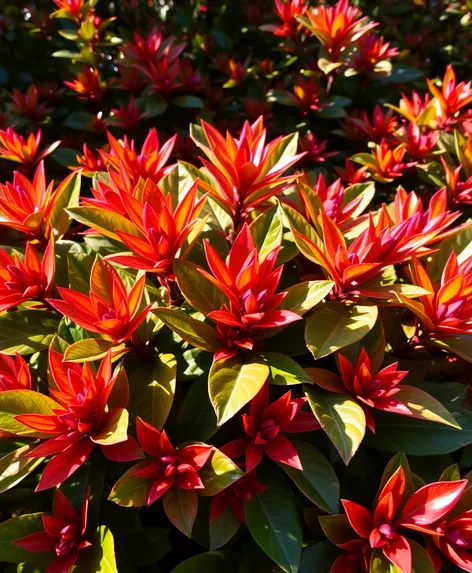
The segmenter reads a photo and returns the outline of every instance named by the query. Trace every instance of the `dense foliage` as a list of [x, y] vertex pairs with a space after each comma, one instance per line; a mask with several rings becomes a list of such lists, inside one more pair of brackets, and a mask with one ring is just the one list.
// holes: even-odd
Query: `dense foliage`
[[26, 2], [2, 2], [0, 26], [0, 570], [9, 573], [196, 573], [405, 573], [472, 572], [472, 428], [470, 393], [472, 352], [472, 86], [470, 75], [472, 4], [470, 0], [399, 0], [395, 2], [280, 0], [241, 1], [41, 0]]

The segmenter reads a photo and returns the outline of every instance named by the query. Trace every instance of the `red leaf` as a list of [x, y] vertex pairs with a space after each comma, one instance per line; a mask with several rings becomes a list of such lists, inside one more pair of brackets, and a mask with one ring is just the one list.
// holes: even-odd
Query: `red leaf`
[[382, 547], [385, 557], [401, 570], [403, 573], [411, 573], [412, 567], [412, 559], [411, 548], [406, 538], [398, 534], [394, 534], [393, 539], [386, 545]]
[[93, 444], [89, 439], [83, 439], [68, 447], [64, 452], [57, 455], [49, 462], [45, 468], [39, 483], [35, 491], [41, 491], [55, 486], [63, 482], [69, 477], [86, 461], [92, 450]]
[[459, 500], [468, 484], [467, 479], [453, 482], [436, 482], [424, 486], [414, 493], [407, 502], [400, 517], [399, 524], [407, 527], [416, 525], [421, 526], [429, 525], [443, 518]]
[[349, 521], [352, 527], [361, 538], [368, 539], [373, 529], [373, 520], [369, 511], [361, 505], [351, 501], [342, 499], [341, 501]]

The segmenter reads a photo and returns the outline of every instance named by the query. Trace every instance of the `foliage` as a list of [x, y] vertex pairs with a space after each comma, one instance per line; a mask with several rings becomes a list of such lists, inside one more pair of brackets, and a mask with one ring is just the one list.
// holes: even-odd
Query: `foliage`
[[472, 570], [472, 417], [469, 388], [472, 353], [472, 88], [470, 73], [472, 3], [468, 0], [402, 0], [398, 2], [278, 0], [228, 2], [130, 0], [38, 0], [32, 3], [2, 2], [0, 18], [0, 571], [7, 573], [129, 573], [206, 571], [210, 573], [434, 573]]

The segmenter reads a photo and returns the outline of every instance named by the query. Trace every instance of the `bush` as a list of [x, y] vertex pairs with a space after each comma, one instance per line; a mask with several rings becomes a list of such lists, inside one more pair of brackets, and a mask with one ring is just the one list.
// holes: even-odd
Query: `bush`
[[11, 1], [0, 12], [0, 236], [0, 569], [6, 573], [140, 573], [277, 573], [426, 573], [472, 571], [472, 477], [472, 416], [468, 389], [472, 356], [472, 85], [469, 81], [471, 0], [313, 3], [303, 0], [179, 3], [136, 0], [38, 0], [33, 6]]

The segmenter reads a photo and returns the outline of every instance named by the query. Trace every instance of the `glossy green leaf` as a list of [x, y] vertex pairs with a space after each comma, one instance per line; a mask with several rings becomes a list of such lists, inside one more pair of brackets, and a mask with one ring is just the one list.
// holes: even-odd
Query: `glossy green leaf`
[[244, 475], [244, 473], [232, 460], [215, 447], [213, 454], [202, 469], [200, 470], [199, 475], [205, 487], [205, 489], [198, 492], [200, 495], [213, 497], [228, 487]]
[[26, 454], [30, 452], [36, 445], [25, 445], [0, 458], [0, 494], [1, 494], [18, 484], [41, 464], [44, 458], [27, 458]]
[[312, 353], [315, 359], [319, 359], [361, 339], [372, 329], [377, 319], [378, 311], [377, 306], [365, 306], [357, 305], [350, 307], [337, 302], [332, 301], [317, 307], [307, 321], [306, 325], [305, 338], [307, 346]]
[[218, 419], [218, 424], [222, 425], [242, 409], [260, 390], [269, 376], [269, 368], [267, 364], [255, 361], [242, 362], [240, 358], [237, 356], [232, 358], [219, 360], [212, 365], [209, 375], [209, 395]]
[[16, 546], [12, 543], [26, 536], [43, 530], [42, 513], [24, 514], [23, 515], [9, 519], [0, 523], [0, 562], [15, 563], [19, 563], [33, 561], [37, 561], [37, 553], [27, 551]]
[[[113, 346], [113, 342], [111, 341], [99, 338], [86, 338], [88, 339], [81, 340], [74, 343], [67, 348], [64, 354], [64, 359], [71, 362], [89, 362], [102, 359]], [[121, 345], [124, 349], [125, 345]]]
[[114, 408], [107, 413], [102, 419], [102, 424], [99, 431], [91, 435], [92, 442], [102, 445], [110, 445], [120, 443], [126, 441], [129, 421], [129, 414], [127, 410], [123, 408]]
[[209, 521], [209, 533], [210, 549], [215, 550], [219, 549], [228, 543], [232, 539], [239, 529], [241, 525], [240, 521], [236, 518], [229, 507], [226, 507], [220, 515], [214, 519]]
[[311, 384], [312, 382], [311, 378], [297, 362], [289, 357], [279, 353], [267, 352], [262, 354], [270, 369], [269, 383], [284, 386], [296, 384], [307, 383]]
[[303, 537], [300, 516], [294, 501], [284, 483], [277, 483], [271, 479], [262, 479], [262, 483], [267, 486], [266, 490], [257, 494], [252, 501], [244, 502], [245, 514], [249, 531], [262, 550], [287, 573], [297, 573], [300, 564], [302, 543]]
[[267, 255], [275, 249], [281, 246], [283, 233], [283, 227], [280, 214], [278, 208], [271, 208], [271, 209], [262, 213], [251, 223], [250, 228], [255, 243], [258, 250], [260, 260], [263, 260]]
[[300, 567], [297, 573], [330, 573], [331, 568], [335, 560], [339, 556], [340, 552], [338, 548], [328, 541], [321, 541], [304, 549], [302, 555]]
[[144, 466], [148, 462], [140, 462], [125, 472], [121, 478], [116, 482], [111, 491], [108, 499], [121, 506], [128, 507], [139, 507], [147, 505], [149, 493], [152, 485], [152, 480], [143, 478], [133, 474], [134, 470], [139, 469]]
[[112, 533], [108, 527], [104, 526], [99, 526], [92, 539], [92, 546], [81, 553], [77, 568], [82, 573], [118, 573], [115, 555], [115, 545]]
[[187, 261], [176, 259], [174, 262], [174, 269], [176, 276], [178, 285], [184, 296], [191, 306], [203, 314], [207, 314], [212, 311], [221, 308], [223, 304], [227, 304], [228, 302], [224, 294], [207, 278], [199, 272], [197, 265]]
[[287, 474], [304, 495], [320, 508], [329, 513], [336, 513], [339, 509], [339, 500], [340, 488], [338, 479], [331, 465], [319, 451], [319, 450], [310, 444], [299, 440], [291, 440], [299, 456], [303, 469], [302, 471], [281, 463], [278, 464]]
[[373, 411], [376, 428], [375, 434], [367, 433], [365, 440], [366, 445], [382, 450], [393, 452], [403, 451], [406, 455], [421, 456], [441, 455], [453, 452], [471, 443], [472, 439], [472, 414], [468, 409], [457, 407], [450, 410], [462, 431], [446, 425], [378, 411]]
[[162, 498], [164, 510], [167, 516], [174, 526], [182, 532], [182, 533], [190, 538], [198, 509], [198, 497], [195, 491], [191, 490], [186, 490], [180, 489], [174, 486], [167, 491]]
[[399, 391], [395, 396], [397, 400], [407, 405], [412, 412], [414, 417], [448, 425], [460, 430], [460, 427], [446, 408], [435, 398], [419, 388], [405, 384], [400, 384]]
[[177, 363], [174, 355], [170, 354], [157, 354], [151, 369], [147, 368], [138, 370], [132, 380], [130, 387], [131, 392], [129, 409], [136, 416], [140, 417], [155, 427], [161, 430], [165, 424], [173, 403], [176, 386], [176, 377]]
[[332, 289], [335, 283], [332, 281], [319, 280], [317, 281], [308, 281], [299, 283], [285, 289], [287, 295], [278, 308], [295, 312], [300, 315], [304, 315], [308, 311], [320, 303], [329, 293]]
[[119, 214], [114, 212], [105, 210], [97, 207], [80, 207], [67, 208], [67, 212], [72, 218], [92, 228], [110, 238], [119, 241], [119, 237], [116, 233], [117, 230], [136, 236], [140, 237], [141, 235], [138, 229], [130, 220]]
[[184, 340], [197, 348], [205, 351], [214, 353], [220, 348], [221, 342], [215, 329], [208, 324], [193, 318], [184, 312], [177, 309], [158, 308], [151, 311], [163, 322]]
[[8, 391], [0, 392], [0, 431], [9, 432], [15, 435], [40, 438], [50, 437], [50, 435], [29, 428], [13, 418], [21, 414], [32, 414], [53, 415], [53, 409], [63, 409], [59, 404], [44, 394], [30, 390], [12, 390]]
[[53, 235], [56, 240], [60, 239], [67, 231], [71, 222], [71, 218], [65, 209], [70, 208], [77, 207], [79, 203], [80, 190], [81, 186], [81, 177], [80, 173], [75, 173], [63, 181], [56, 191], [57, 196], [50, 214], [49, 219], [51, 226]]
[[29, 355], [47, 348], [52, 340], [58, 329], [59, 323], [59, 319], [55, 313], [45, 311], [31, 310], [20, 310], [6, 313], [0, 316], [0, 352], [12, 355], [16, 353], [23, 355]]
[[472, 362], [472, 334], [461, 334], [441, 339], [430, 338], [429, 342], [440, 348], [458, 356], [462, 358], [468, 362]]
[[201, 571], [203, 573], [237, 573], [240, 557], [237, 553], [226, 551], [212, 551], [198, 555], [197, 555], [185, 560], [172, 570], [171, 573], [196, 573]]
[[338, 451], [345, 464], [348, 464], [356, 452], [365, 435], [366, 427], [366, 421], [364, 412], [357, 402], [352, 399], [349, 395], [332, 393], [321, 390], [315, 387], [308, 387], [305, 391], [309, 403], [314, 413], [323, 429], [331, 440]]

